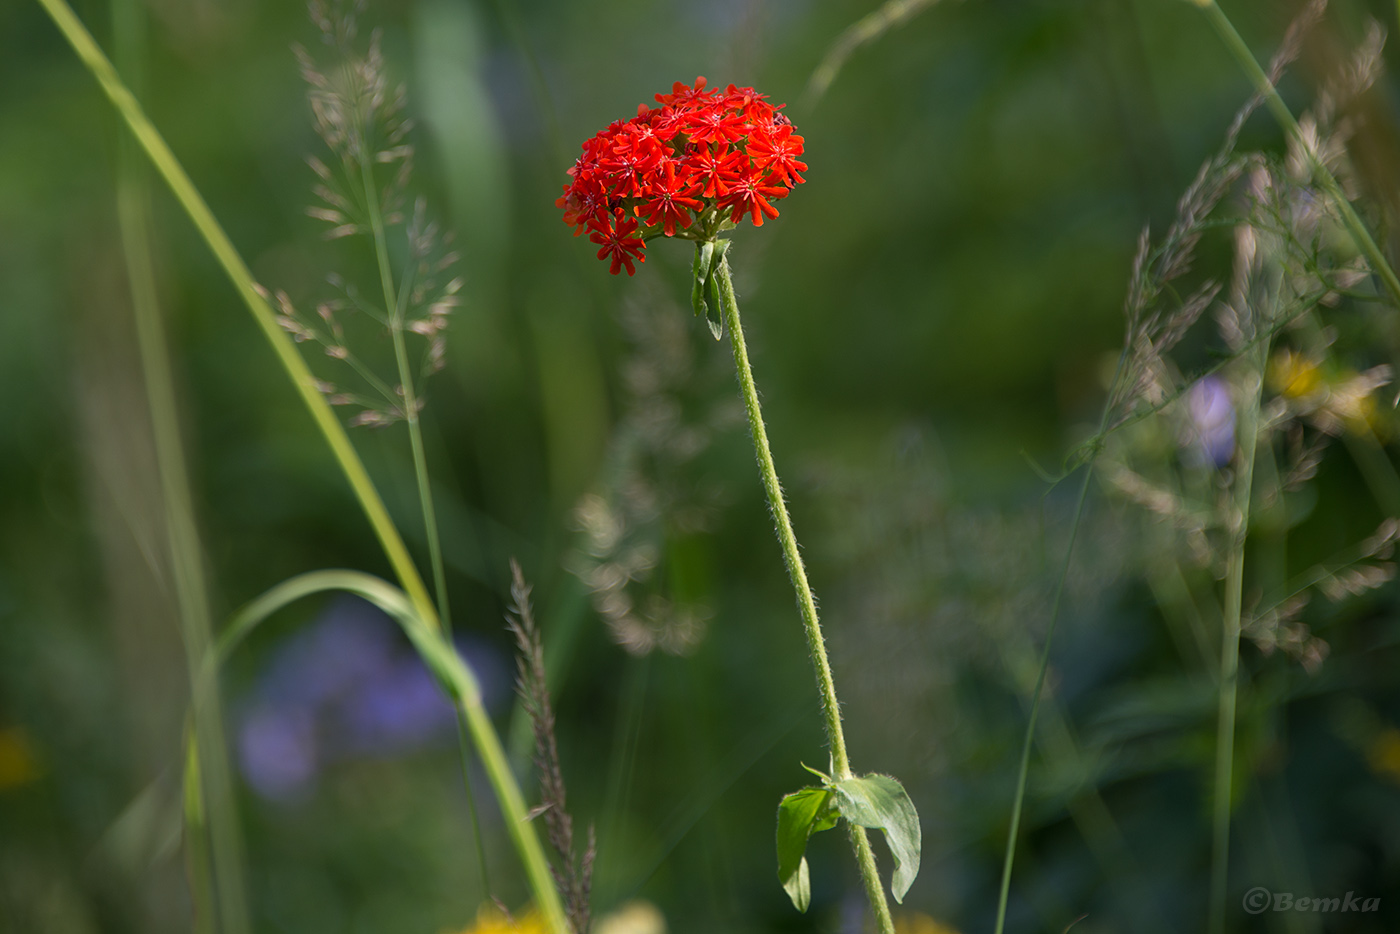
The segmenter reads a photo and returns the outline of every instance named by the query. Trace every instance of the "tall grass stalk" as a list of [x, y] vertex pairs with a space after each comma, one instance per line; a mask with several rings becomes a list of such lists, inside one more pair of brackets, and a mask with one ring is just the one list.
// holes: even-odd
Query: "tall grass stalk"
[[995, 934], [1001, 934], [1004, 930], [1010, 883], [1028, 776], [1030, 757], [1044, 684], [1048, 668], [1053, 636], [1074, 547], [1076, 541], [1093, 472], [1093, 460], [1086, 465], [1077, 500], [1064, 560], [1053, 600], [1035, 683], [1031, 696], [1030, 709], [1023, 740], [1010, 822], [1004, 856], [998, 898]]
[[[797, 597], [810, 657], [814, 668], [822, 701], [825, 729], [832, 759], [833, 779], [842, 780], [853, 777], [843, 733], [839, 704], [814, 600], [774, 464], [744, 339], [736, 297], [727, 260], [722, 254], [718, 268], [714, 273], [719, 286], [720, 300], [731, 342], [738, 378], [765, 491], [775, 522], [787, 569]], [[881, 934], [893, 934], [894, 927], [868, 836], [862, 827], [848, 820], [847, 827], [862, 879]]]
[[1028, 776], [1030, 758], [1041, 699], [1048, 670], [1051, 647], [1078, 534], [1081, 526], [1099, 444], [1106, 432], [1116, 390], [1123, 375], [1127, 357], [1126, 347], [1119, 357], [1097, 431], [1094, 435], [1077, 498], [1064, 558], [1056, 586], [1035, 683], [1031, 696], [1027, 725], [1023, 738], [1018, 774], [999, 887], [995, 934], [1000, 934], [1004, 931], [1010, 884]]
[[[1117, 823], [1102, 796], [1091, 772], [1093, 764], [1083, 751], [1069, 721], [1052, 696], [1042, 699], [1042, 714], [1037, 720], [1036, 749], [1050, 774], [1076, 776], [1076, 790], [1068, 796], [1066, 807], [1072, 820], [1098, 863], [1116, 898], [1127, 908], [1136, 910], [1143, 907], [1141, 891], [1134, 891], [1133, 880], [1139, 877], [1140, 870]], [[1037, 657], [1016, 633], [998, 641], [1007, 670], [1018, 684], [1025, 684], [1030, 669], [1036, 668]], [[1140, 922], [1144, 930], [1163, 932], [1167, 930], [1164, 920], [1155, 912], [1148, 911]]]
[[[409, 435], [415, 478], [434, 586], [439, 621], [449, 640], [452, 630], [450, 604], [438, 527], [422, 434], [419, 403], [405, 344], [406, 298], [413, 286], [407, 280], [396, 286], [387, 247], [386, 228], [378, 194], [374, 184], [373, 167], [367, 146], [360, 148], [359, 165], [374, 244], [378, 271], [403, 399], [402, 404]], [[474, 789], [470, 778], [469, 726], [459, 710], [457, 725], [462, 776], [479, 864], [483, 895], [492, 896], [489, 868]]]
[[[151, 255], [152, 224], [145, 170], [129, 139], [122, 139], [118, 154], [117, 210], [145, 390], [150, 414], [172, 580], [193, 703], [191, 723], [201, 765], [193, 778], [204, 803], [199, 829], [191, 831], [204, 839], [190, 851], [199, 924], [211, 926], [216, 917], [221, 934], [244, 934], [250, 930], [243, 873], [243, 851], [216, 682], [200, 679], [201, 662], [213, 638], [203, 557], [182, 445], [174, 384]], [[143, 11], [134, 0], [119, 0], [112, 8], [117, 57], [132, 80], [139, 83], [144, 32]]]
[[202, 554], [181, 444], [169, 358], [159, 308], [156, 302], [149, 249], [149, 212], [146, 187], [130, 173], [133, 167], [127, 163], [118, 182], [118, 213], [138, 335], [138, 341], [148, 406], [150, 410], [173, 586], [193, 699], [193, 723], [199, 751], [199, 787], [203, 790], [217, 907], [203, 906], [221, 919], [220, 931], [233, 934], [250, 931], [243, 880], [243, 854], [217, 684], [201, 684], [197, 677], [212, 631]]
[[851, 55], [860, 48], [875, 41], [889, 31], [905, 23], [926, 8], [935, 4], [939, 0], [887, 0], [882, 5], [850, 26], [834, 41], [810, 76], [801, 101], [806, 109], [813, 109], [835, 80]]
[[359, 151], [360, 169], [369, 213], [379, 275], [403, 398], [402, 404], [409, 433], [415, 475], [437, 601], [438, 619], [445, 632], [451, 633], [450, 608], [439, 536], [428, 473], [420, 423], [418, 401], [404, 339], [405, 299], [411, 288], [408, 282], [396, 289], [386, 241], [385, 225], [374, 180], [368, 147], [360, 146]]
[[184, 827], [186, 855], [186, 869], [193, 908], [192, 926], [195, 934], [219, 934], [213, 907], [217, 899], [214, 889], [214, 876], [205, 806], [205, 798], [201, 783], [197, 737], [194, 732], [192, 711], [185, 728], [182, 782], [182, 812]]
[[[403, 594], [419, 626], [440, 638], [442, 628], [437, 610], [379, 494], [342, 425], [322, 395], [303, 358], [281, 326], [243, 260], [171, 150], [65, 0], [38, 0], [108, 97], [217, 258], [264, 333], [328, 444], [367, 516], [403, 588]], [[479, 692], [468, 692], [462, 700], [463, 712], [501, 806], [512, 840], [523, 862], [537, 904], [552, 932], [564, 934], [569, 930], [543, 854], [496, 733], [480, 701]], [[421, 652], [430, 643], [414, 638]], [[458, 658], [455, 667], [465, 669]]]
[[1343, 222], [1359, 250], [1366, 258], [1396, 303], [1400, 305], [1400, 280], [1351, 204], [1333, 174], [1325, 167], [1270, 79], [1228, 17], [1214, 0], [1192, 0], [1206, 15], [1226, 46], [1250, 79], [1279, 124], [1305, 154], [1314, 177], [1335, 204]]
[[[1232, 538], [1227, 571], [1223, 617], [1212, 829], [1212, 863], [1209, 908], [1209, 931], [1213, 934], [1224, 934], [1226, 912], [1235, 722], [1238, 687], [1243, 575], [1263, 378], [1271, 328], [1255, 328], [1266, 336], [1254, 344], [1245, 358], [1250, 366], [1250, 398], [1241, 410], [1239, 426], [1240, 463], [1234, 486]], [[1324, 165], [1270, 79], [1216, 0], [1194, 0], [1254, 85], [1275, 118], [1307, 158], [1313, 177], [1329, 196], [1356, 245], [1394, 300], [1400, 304], [1400, 281], [1334, 176]]]
[[1250, 514], [1254, 469], [1259, 438], [1259, 420], [1268, 344], [1262, 341], [1244, 357], [1248, 370], [1246, 380], [1249, 397], [1240, 408], [1238, 426], [1239, 463], [1233, 486], [1231, 526], [1223, 610], [1222, 637], [1218, 686], [1218, 716], [1212, 828], [1212, 861], [1209, 912], [1209, 931], [1213, 934], [1223, 934], [1225, 923], [1236, 710], [1237, 706], [1244, 564]]

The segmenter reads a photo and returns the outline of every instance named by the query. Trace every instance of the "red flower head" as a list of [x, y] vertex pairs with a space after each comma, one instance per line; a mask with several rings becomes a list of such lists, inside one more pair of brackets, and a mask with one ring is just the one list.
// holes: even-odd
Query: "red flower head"
[[774, 203], [804, 181], [803, 138], [795, 133], [792, 123], [752, 88], [709, 88], [703, 76], [691, 86], [676, 82], [670, 93], [655, 95], [658, 106], [639, 105], [635, 118], [615, 122], [583, 144], [583, 154], [568, 171], [570, 182], [556, 203], [577, 236], [586, 230], [615, 275], [625, 266], [629, 275], [635, 272], [634, 262], [644, 261], [645, 241], [659, 235], [707, 242], [749, 217], [756, 226], [779, 215]]

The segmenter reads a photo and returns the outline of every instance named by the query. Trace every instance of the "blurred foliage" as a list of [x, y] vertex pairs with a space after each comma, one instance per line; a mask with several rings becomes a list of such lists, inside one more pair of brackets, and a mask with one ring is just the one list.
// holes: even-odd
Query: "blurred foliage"
[[[1161, 229], [1250, 88], [1195, 8], [1177, 0], [944, 0], [854, 52], [813, 110], [797, 102], [832, 41], [879, 5], [873, 0], [385, 0], [370, 5], [392, 77], [407, 83], [418, 184], [457, 239], [465, 282], [423, 415], [455, 614], [525, 774], [529, 742], [506, 685], [510, 556], [534, 583], [574, 820], [597, 825], [596, 915], [645, 897], [674, 931], [859, 930], [861, 903], [855, 869], [836, 834], [811, 840], [812, 911], [799, 917], [777, 883], [772, 824], [778, 801], [825, 760], [809, 662], [734, 397], [729, 353], [686, 308], [689, 245], [656, 243], [635, 279], [611, 279], [553, 205], [579, 141], [680, 79], [754, 85], [781, 102], [807, 140], [808, 180], [769, 226], [737, 231], [731, 257], [776, 456], [823, 608], [856, 767], [900, 776], [923, 816], [924, 865], [906, 901], [905, 931], [989, 930], [1029, 684], [1072, 506], [1026, 463], [1054, 464], [1090, 433], [1123, 332], [1121, 309], [1139, 228]], [[191, 926], [179, 827], [179, 739], [188, 687], [164, 558], [160, 502], [115, 216], [116, 118], [35, 3], [0, 4], [0, 646], [0, 929], [22, 932], [181, 931]], [[1012, 892], [1011, 930], [1160, 931], [1198, 931], [1206, 902], [1215, 690], [1165, 587], [1218, 588], [1208, 569], [1163, 578], [1160, 528], [1106, 486], [1094, 493], [1067, 591]], [[1390, 583], [1307, 618], [1331, 652], [1315, 671], [1244, 644], [1229, 925], [1247, 931], [1395, 931], [1400, 919], [1400, 636]], [[389, 571], [335, 466], [246, 313], [170, 197], [156, 191], [157, 255], [217, 620], [278, 581], [316, 567]], [[307, 728], [336, 738], [308, 780], [283, 797], [239, 785], [255, 930], [421, 932], [470, 930], [484, 901], [451, 727], [387, 745], [354, 743], [354, 680]], [[372, 276], [373, 255], [321, 240], [305, 157], [319, 149], [291, 45], [316, 39], [300, 4], [251, 0], [149, 0], [144, 104], [263, 283], [310, 309], [327, 294], [327, 272]], [[1333, 444], [1298, 502], [1300, 522], [1251, 544], [1284, 580], [1369, 537], [1394, 510], [1365, 481], [1396, 462], [1394, 433], [1367, 453]], [[303, 648], [345, 605], [326, 600], [288, 611], [239, 652], [224, 682], [234, 742], [294, 664], [333, 669], [335, 652]], [[1393, 230], [1399, 196], [1395, 78], [1386, 76], [1357, 107], [1350, 147], [1368, 216]], [[1281, 87], [1299, 112], [1377, 18], [1394, 31], [1394, 5], [1338, 0]], [[406, 439], [402, 424], [353, 435], [416, 555], [427, 562]], [[1302, 896], [1380, 896], [1374, 914], [1243, 913], [1238, 899], [1254, 885]], [[1341, 318], [1354, 369], [1400, 357], [1400, 318], [1390, 313]], [[1228, 11], [1262, 58], [1276, 46], [1295, 4], [1239, 0]], [[490, 801], [482, 809], [495, 893], [515, 910], [525, 889]], [[1285, 152], [1277, 127], [1261, 114], [1245, 124], [1240, 149]], [[1227, 279], [1233, 244], [1225, 233], [1202, 241], [1200, 269]], [[110, 46], [108, 4], [80, 2], [78, 14]], [[376, 691], [404, 648], [390, 639]]]

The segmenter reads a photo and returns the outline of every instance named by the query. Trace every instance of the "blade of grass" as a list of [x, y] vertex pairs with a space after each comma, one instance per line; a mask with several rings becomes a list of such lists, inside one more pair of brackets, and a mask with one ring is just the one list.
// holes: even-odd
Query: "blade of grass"
[[813, 108], [834, 81], [847, 60], [857, 49], [876, 40], [890, 30], [908, 21], [924, 9], [935, 4], [939, 0], [887, 0], [881, 6], [846, 29], [830, 46], [819, 65], [810, 76], [803, 97], [803, 105], [807, 110]]
[[[1067, 798], [1066, 807], [1074, 823], [1099, 865], [1117, 900], [1131, 916], [1151, 902], [1144, 900], [1145, 893], [1134, 886], [1133, 880], [1141, 878], [1140, 870], [1116, 821], [1100, 793], [1093, 754], [1083, 751], [1069, 721], [1053, 698], [1043, 698], [1039, 732], [1034, 743], [1048, 772], [1053, 775], [1076, 777], [1078, 787]], [[1014, 681], [1025, 685], [1036, 660], [1029, 644], [1014, 638], [998, 638], [998, 644], [1006, 669]], [[1166, 932], [1165, 922], [1157, 912], [1148, 910], [1139, 922], [1143, 930]]]
[[[194, 776], [206, 799], [198, 824], [188, 825], [193, 895], [201, 904], [202, 924], [218, 916], [221, 934], [244, 934], [250, 930], [243, 870], [243, 848], [216, 684], [200, 684], [200, 663], [213, 637], [201, 545], [181, 439], [174, 384], [151, 255], [152, 227], [145, 170], [129, 139], [122, 138], [118, 154], [117, 209], [143, 377], [151, 423], [165, 521], [166, 541], [191, 692], [199, 692], [190, 728], [194, 731], [200, 767]], [[133, 0], [119, 0], [113, 6], [113, 27], [118, 57], [127, 73], [139, 77], [144, 28], [143, 12]]]
[[182, 807], [187, 853], [186, 867], [193, 905], [193, 929], [196, 934], [217, 934], [214, 904], [216, 900], [205, 815], [203, 792], [201, 786], [198, 747], [191, 716], [186, 727], [184, 758], [182, 777]]
[[[1030, 710], [1023, 742], [999, 889], [995, 934], [1001, 934], [1004, 930], [1010, 883], [1024, 800], [1036, 723], [1048, 668], [1053, 636], [1059, 615], [1061, 603], [1092, 477], [1097, 448], [1092, 448], [1084, 465], [1085, 469], [1072, 519], [1065, 555], [1055, 591], [1034, 687], [1030, 699]], [[1119, 358], [1095, 437], [1103, 437], [1107, 427], [1114, 391], [1123, 375], [1127, 352], [1126, 346]]]
[[651, 659], [649, 654], [637, 659], [628, 658], [626, 685], [622, 690], [623, 698], [616, 712], [602, 814], [603, 858], [600, 862], [596, 884], [601, 902], [605, 904], [622, 898], [620, 858], [631, 859], [634, 854], [622, 846], [623, 813], [630, 797], [644, 712]]
[[1080, 527], [1093, 471], [1093, 460], [1086, 464], [1073, 517], [1064, 560], [1052, 604], [1034, 687], [1030, 696], [1030, 709], [1023, 739], [1016, 786], [999, 890], [995, 934], [1001, 934], [1004, 930], [1010, 883], [1028, 776], [1030, 758], [1054, 633], [1074, 547]]

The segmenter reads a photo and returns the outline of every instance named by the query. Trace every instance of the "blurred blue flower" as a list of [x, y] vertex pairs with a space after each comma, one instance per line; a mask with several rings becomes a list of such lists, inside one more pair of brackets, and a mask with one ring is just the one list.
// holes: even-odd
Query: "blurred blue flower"
[[1228, 464], [1233, 455], [1235, 444], [1235, 412], [1227, 382], [1218, 376], [1211, 375], [1203, 378], [1190, 387], [1186, 396], [1188, 424], [1183, 444], [1191, 452], [1196, 464], [1222, 467]]
[[[242, 704], [236, 732], [238, 762], [248, 783], [264, 797], [285, 801], [311, 790], [321, 769], [336, 762], [364, 756], [395, 756], [455, 735], [453, 707], [426, 667], [401, 636], [395, 623], [379, 609], [358, 598], [346, 596], [334, 600], [312, 624], [275, 648], [258, 682]], [[508, 663], [498, 651], [480, 641], [457, 637], [454, 645], [477, 675], [488, 707], [510, 697], [511, 690]]]

